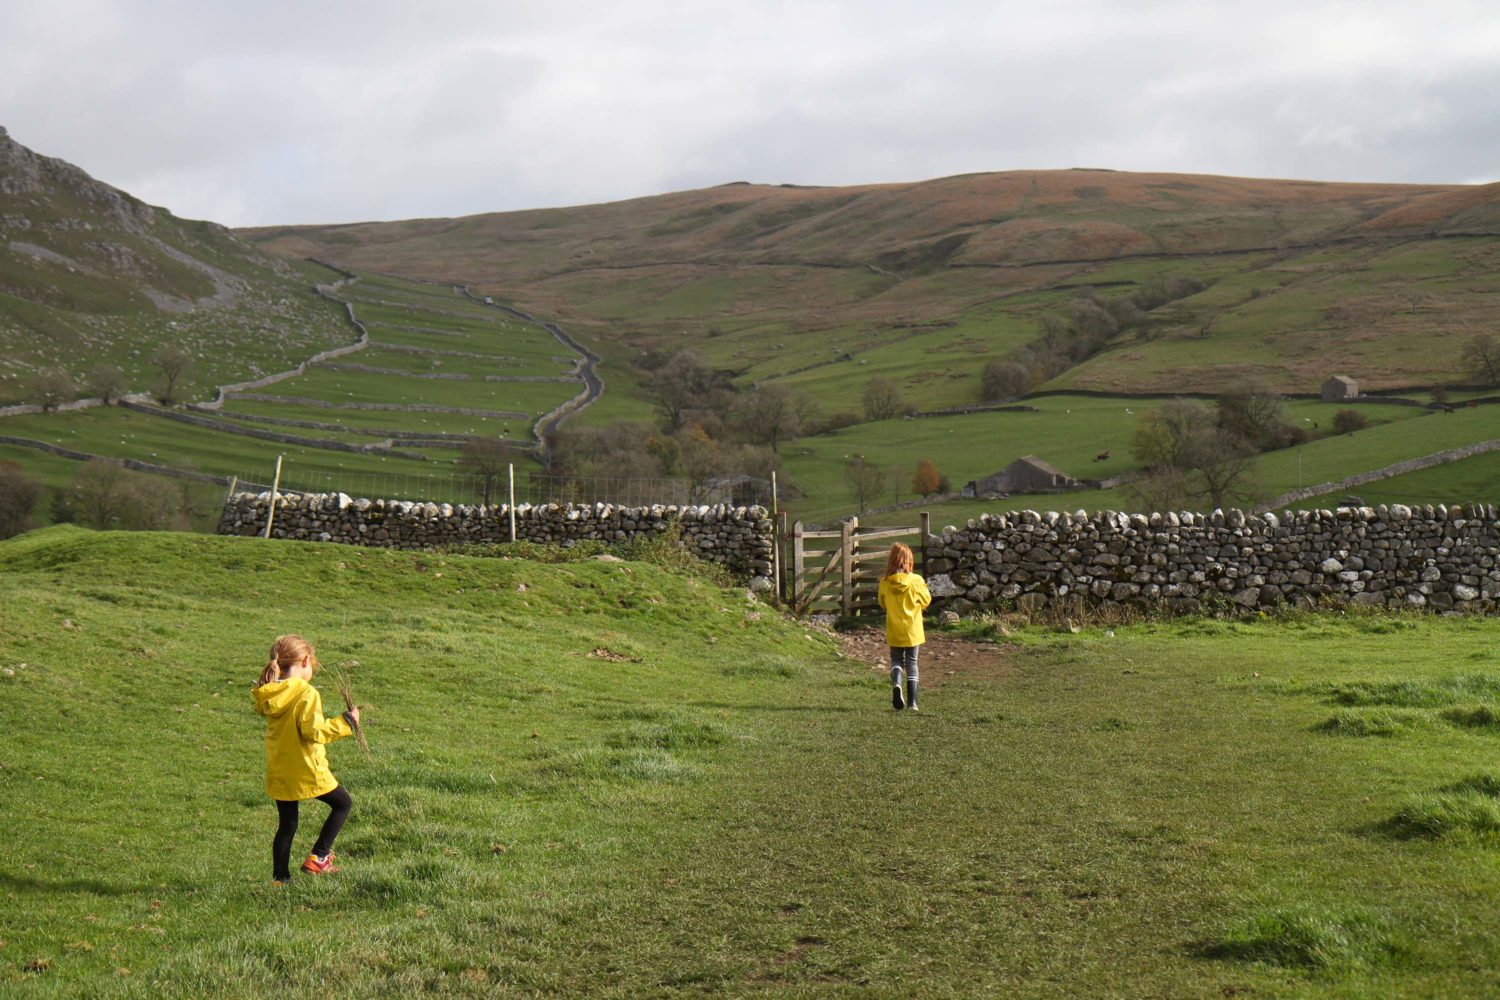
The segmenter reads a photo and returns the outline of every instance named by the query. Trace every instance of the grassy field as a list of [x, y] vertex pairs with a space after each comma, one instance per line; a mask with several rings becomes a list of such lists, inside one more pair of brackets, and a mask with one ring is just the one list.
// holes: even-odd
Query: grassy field
[[[1030, 400], [1036, 413], [997, 412], [862, 424], [827, 434], [791, 442], [783, 447], [784, 469], [807, 495], [786, 502], [793, 515], [813, 522], [841, 517], [854, 507], [841, 469], [851, 455], [861, 455], [887, 472], [887, 487], [871, 507], [911, 500], [910, 479], [920, 458], [932, 458], [956, 491], [967, 482], [997, 472], [1024, 455], [1033, 454], [1076, 478], [1105, 479], [1131, 472], [1137, 464], [1130, 454], [1131, 440], [1141, 416], [1163, 400], [1051, 395]], [[1461, 408], [1452, 415], [1433, 415], [1421, 408], [1392, 405], [1361, 405], [1359, 412], [1371, 420], [1371, 427], [1353, 434], [1320, 438], [1298, 447], [1267, 454], [1260, 460], [1256, 496], [1270, 498], [1306, 484], [1334, 480], [1406, 459], [1500, 435], [1496, 414], [1483, 407]], [[964, 519], [982, 511], [1030, 507], [1037, 509], [1100, 509], [1129, 503], [1118, 490], [1090, 491], [1042, 496], [1015, 495], [1003, 501], [957, 501], [929, 506], [941, 523]], [[1288, 405], [1289, 419], [1306, 428], [1327, 431], [1340, 404], [1300, 401]], [[861, 519], [874, 523], [915, 523], [915, 511], [896, 511]], [[898, 496], [896, 468], [903, 470]], [[1108, 451], [1109, 460], [1095, 461], [1098, 454]], [[1440, 475], [1431, 485], [1441, 489]]]
[[[99, 534], [59, 527], [0, 544], [0, 719], [8, 849], [0, 860], [0, 986], [10, 996], [290, 996], [338, 990], [354, 995], [1117, 996], [1479, 997], [1490, 993], [1500, 934], [1490, 889], [1500, 870], [1492, 623], [1468, 619], [1344, 616], [1232, 622], [1204, 620], [1063, 632], [966, 627], [976, 646], [933, 634], [922, 715], [893, 715], [869, 657], [839, 658], [831, 641], [707, 581], [636, 561], [550, 564], [183, 535]], [[271, 888], [267, 853], [275, 815], [261, 788], [263, 757], [248, 688], [271, 636], [296, 629], [331, 663], [354, 658], [352, 681], [367, 709], [373, 756], [340, 742], [330, 756], [356, 807], [338, 845], [343, 874]], [[314, 836], [321, 807], [306, 809], [298, 847]]]
[[[450, 288], [375, 276], [341, 288], [362, 318], [377, 313], [390, 327], [370, 326], [373, 341], [380, 343], [463, 354], [418, 354], [378, 345], [339, 360], [405, 373], [385, 374], [317, 368], [259, 391], [268, 394], [328, 401], [445, 405], [518, 413], [520, 417], [492, 418], [418, 411], [335, 409], [304, 404], [232, 399], [224, 407], [227, 418], [242, 414], [338, 425], [336, 430], [277, 426], [244, 422], [244, 426], [305, 438], [364, 445], [381, 440], [390, 431], [487, 434], [529, 444], [533, 418], [579, 392], [579, 382], [488, 382], [486, 375], [561, 375], [570, 368], [572, 352], [539, 327], [459, 296]], [[341, 490], [361, 494], [472, 500], [448, 481], [455, 473], [456, 450], [397, 444], [401, 450], [427, 456], [427, 461], [388, 455], [358, 453], [260, 439], [114, 408], [0, 418], [0, 433], [35, 439], [92, 454], [131, 459], [223, 476], [269, 482], [279, 454], [285, 457], [285, 483], [292, 488]], [[25, 448], [10, 447], [4, 452], [54, 488], [64, 487], [76, 475], [77, 464]], [[412, 377], [424, 371], [469, 375], [467, 382]], [[518, 453], [515, 463], [522, 474], [541, 469], [534, 459]], [[318, 268], [324, 281], [333, 273]], [[244, 370], [225, 377], [244, 378]]]
[[1393, 477], [1309, 500], [1303, 505], [1331, 507], [1353, 492], [1368, 505], [1400, 503], [1407, 504], [1436, 502], [1459, 503], [1495, 503], [1500, 493], [1500, 454], [1493, 452], [1449, 464]]

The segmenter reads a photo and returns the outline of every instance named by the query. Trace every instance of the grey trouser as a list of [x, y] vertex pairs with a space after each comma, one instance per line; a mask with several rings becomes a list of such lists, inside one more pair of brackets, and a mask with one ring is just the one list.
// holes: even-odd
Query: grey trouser
[[919, 675], [919, 668], [918, 663], [920, 646], [889, 647], [891, 670], [891, 681], [893, 686], [901, 686], [904, 678], [912, 682], [918, 681]]

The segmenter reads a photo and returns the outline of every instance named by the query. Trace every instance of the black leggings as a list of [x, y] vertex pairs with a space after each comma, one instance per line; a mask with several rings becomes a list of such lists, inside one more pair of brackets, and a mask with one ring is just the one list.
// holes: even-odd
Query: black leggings
[[[298, 825], [298, 801], [276, 800], [279, 822], [273, 843], [273, 879], [285, 881], [290, 878], [290, 857], [292, 844]], [[322, 827], [312, 852], [320, 857], [326, 856], [332, 849], [335, 839], [352, 809], [352, 799], [342, 785], [316, 798], [330, 806], [330, 812]]]

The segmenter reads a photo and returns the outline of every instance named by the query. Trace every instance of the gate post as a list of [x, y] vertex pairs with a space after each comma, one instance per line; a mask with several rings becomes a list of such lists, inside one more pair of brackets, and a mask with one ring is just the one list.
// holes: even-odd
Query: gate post
[[805, 553], [804, 528], [800, 519], [792, 525], [792, 559], [791, 572], [788, 584], [789, 600], [794, 610], [798, 608], [801, 597], [801, 590], [805, 576]]
[[927, 573], [928, 545], [928, 538], [930, 531], [930, 513], [924, 510], [920, 515], [920, 538], [921, 574], [925, 577]]
[[776, 584], [777, 595], [784, 602], [790, 599], [790, 589], [787, 585], [788, 567], [785, 552], [788, 530], [788, 516], [786, 512], [778, 512], [773, 520], [773, 578]]
[[842, 584], [841, 609], [843, 616], [851, 616], [853, 612], [853, 583], [854, 559], [856, 552], [856, 534], [858, 526], [858, 517], [852, 517], [841, 523], [840, 551]]

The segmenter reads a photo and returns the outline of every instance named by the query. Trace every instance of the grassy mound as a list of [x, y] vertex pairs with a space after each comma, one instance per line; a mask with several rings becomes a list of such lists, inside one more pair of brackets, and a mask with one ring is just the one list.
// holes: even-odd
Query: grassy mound
[[1384, 737], [1397, 736], [1428, 725], [1428, 717], [1418, 712], [1380, 709], [1369, 711], [1346, 709], [1338, 712], [1319, 725], [1320, 731], [1336, 736], [1365, 737], [1371, 736]]
[[1204, 949], [1215, 957], [1319, 971], [1379, 965], [1400, 961], [1409, 951], [1394, 921], [1389, 916], [1364, 909], [1301, 907], [1267, 909], [1247, 917], [1225, 930], [1220, 940]]
[[1409, 798], [1388, 822], [1388, 829], [1397, 836], [1414, 837], [1472, 836], [1492, 840], [1500, 835], [1500, 776], [1488, 772], [1476, 774], [1434, 792], [1418, 794]]

